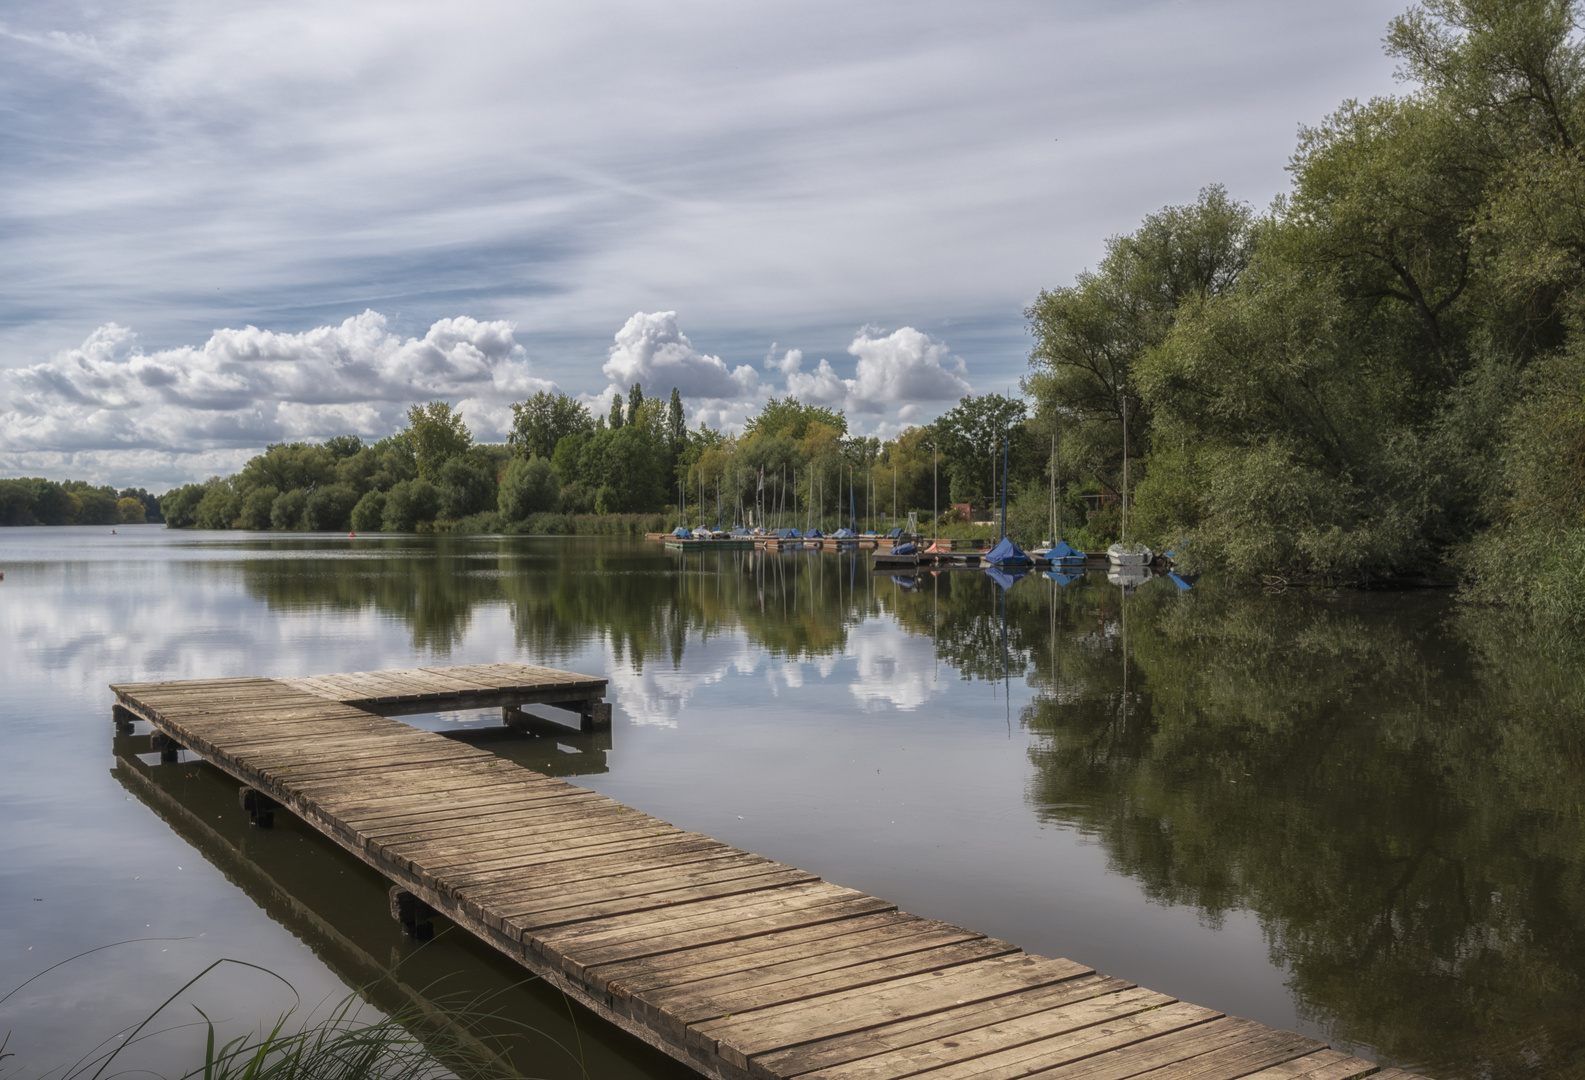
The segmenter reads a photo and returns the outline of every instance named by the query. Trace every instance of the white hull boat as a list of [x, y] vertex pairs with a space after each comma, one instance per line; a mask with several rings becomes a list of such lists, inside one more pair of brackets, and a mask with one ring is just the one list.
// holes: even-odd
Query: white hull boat
[[1114, 566], [1147, 566], [1153, 561], [1153, 554], [1148, 547], [1141, 544], [1134, 544], [1114, 543], [1108, 547], [1107, 554], [1109, 563]]

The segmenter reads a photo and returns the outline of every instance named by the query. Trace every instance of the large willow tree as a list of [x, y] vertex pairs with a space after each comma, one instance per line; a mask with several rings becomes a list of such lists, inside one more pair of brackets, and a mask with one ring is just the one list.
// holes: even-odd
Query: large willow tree
[[[1105, 427], [1109, 405], [1124, 393], [1140, 399], [1146, 475], [1137, 492], [1140, 531], [1162, 542], [1186, 536], [1199, 561], [1245, 573], [1349, 581], [1464, 567], [1480, 595], [1538, 601], [1574, 592], [1558, 575], [1585, 553], [1585, 356], [1580, 341], [1580, 273], [1585, 264], [1585, 168], [1579, 143], [1585, 114], [1585, 67], [1576, 6], [1556, 0], [1435, 0], [1394, 19], [1386, 39], [1406, 92], [1362, 103], [1350, 101], [1302, 137], [1290, 164], [1292, 189], [1255, 222], [1219, 210], [1220, 192], [1148, 219], [1138, 234], [1113, 241], [1099, 272], [1047, 295], [1030, 312], [1037, 343], [1031, 385], [1081, 429]], [[1162, 268], [1205, 265], [1214, 253], [1216, 273], [1174, 274]], [[1194, 222], [1197, 229], [1162, 230], [1162, 221]]]

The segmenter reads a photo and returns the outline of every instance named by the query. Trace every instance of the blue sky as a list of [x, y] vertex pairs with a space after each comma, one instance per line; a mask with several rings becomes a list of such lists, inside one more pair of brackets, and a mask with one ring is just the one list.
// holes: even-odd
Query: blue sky
[[74, 476], [159, 487], [232, 469], [270, 440], [392, 431], [407, 403], [439, 396], [460, 403], [482, 438], [497, 438], [512, 399], [547, 386], [595, 400], [633, 376], [657, 393], [682, 383], [697, 418], [731, 426], [770, 393], [800, 392], [849, 409], [861, 430], [886, 434], [936, 414], [960, 392], [1015, 389], [1029, 349], [1021, 313], [1041, 288], [1065, 285], [1100, 256], [1105, 239], [1214, 182], [1260, 207], [1282, 191], [1298, 125], [1318, 122], [1344, 100], [1397, 91], [1380, 39], [1402, 3], [1332, 0], [1076, 3], [379, 3], [11, 2], [0, 16], [0, 184], [0, 475]]

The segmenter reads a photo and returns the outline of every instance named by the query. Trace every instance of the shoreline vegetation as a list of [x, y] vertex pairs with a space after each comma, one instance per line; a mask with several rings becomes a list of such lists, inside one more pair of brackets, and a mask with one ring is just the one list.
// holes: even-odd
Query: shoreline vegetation
[[[913, 427], [889, 441], [849, 435], [847, 417], [838, 411], [773, 397], [737, 437], [707, 428], [685, 429], [683, 399], [675, 388], [668, 399], [647, 398], [636, 384], [600, 418], [566, 394], [541, 393], [514, 406], [514, 424], [508, 443], [478, 443], [453, 406], [440, 400], [411, 407], [401, 432], [369, 445], [353, 434], [314, 443], [274, 444], [235, 474], [173, 489], [158, 505], [168, 527], [280, 531], [557, 535], [636, 535], [673, 530], [686, 517], [687, 523], [801, 528], [891, 530], [915, 512], [923, 527], [953, 538], [995, 539], [996, 528], [968, 518], [991, 514], [1002, 479], [1001, 441], [1009, 439], [1009, 531], [1031, 543], [1050, 531], [1048, 466], [1023, 402], [998, 395], [965, 398], [930, 427]], [[1069, 518], [1089, 521], [1069, 536], [1101, 540], [1116, 514], [1100, 484], [1091, 481], [1067, 492]], [[940, 526], [930, 525], [933, 504], [944, 509]]]
[[1460, 581], [1466, 598], [1585, 620], [1585, 89], [1585, 4], [1563, 0], [1431, 0], [1392, 20], [1384, 42], [1404, 84], [1401, 94], [1345, 103], [1318, 125], [1300, 130], [1288, 191], [1261, 212], [1211, 184], [1194, 203], [1150, 213], [1134, 233], [1109, 238], [1104, 257], [1069, 286], [1042, 291], [1025, 313], [1034, 342], [1021, 397], [967, 396], [930, 425], [908, 428], [888, 441], [851, 435], [840, 411], [773, 397], [738, 436], [686, 428], [681, 398], [647, 399], [637, 384], [601, 418], [565, 395], [540, 394], [518, 405], [507, 444], [478, 445], [447, 402], [414, 406], [403, 432], [367, 447], [355, 436], [271, 447], [233, 476], [175, 489], [158, 502], [170, 527], [411, 531], [425, 523], [454, 532], [615, 531], [633, 515], [695, 523], [888, 530], [914, 510], [925, 533], [936, 530], [927, 510], [969, 504], [963, 521], [986, 519], [1008, 488], [1007, 532], [1025, 546], [1049, 537], [1053, 478], [1072, 545], [1095, 550], [1119, 538], [1126, 409], [1132, 538], [1242, 581], [1361, 586]]

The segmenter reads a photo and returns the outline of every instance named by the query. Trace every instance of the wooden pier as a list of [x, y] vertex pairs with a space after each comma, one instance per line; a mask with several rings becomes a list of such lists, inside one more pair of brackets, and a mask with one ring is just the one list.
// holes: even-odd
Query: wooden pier
[[468, 930], [606, 1019], [712, 1078], [778, 1080], [816, 1072], [843, 1080], [1126, 1080], [1336, 1080], [1407, 1077], [1308, 1038], [1184, 1003], [1067, 960], [1043, 958], [963, 928], [901, 912], [895, 905], [663, 822], [613, 800], [389, 717], [454, 709], [501, 708], [506, 722], [523, 719], [524, 704], [572, 711], [586, 730], [609, 724], [605, 680], [517, 663], [273, 679], [256, 677], [116, 685], [114, 716], [124, 731], [136, 720], [153, 726], [151, 744], [172, 760], [185, 749], [241, 781], [240, 803], [263, 826], [284, 807], [393, 882], [390, 913], [420, 937], [437, 914]]

